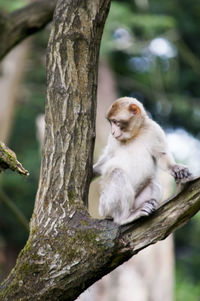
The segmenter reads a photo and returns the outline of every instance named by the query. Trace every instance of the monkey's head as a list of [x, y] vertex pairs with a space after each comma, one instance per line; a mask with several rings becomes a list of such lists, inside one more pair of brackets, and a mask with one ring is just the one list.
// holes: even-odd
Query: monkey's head
[[111, 125], [111, 132], [114, 138], [118, 140], [118, 141], [125, 142], [129, 140], [137, 135], [144, 122], [144, 121], [147, 116], [145, 110], [143, 106], [137, 99], [129, 97], [124, 97], [116, 100], [111, 106], [107, 114], [107, 118]]

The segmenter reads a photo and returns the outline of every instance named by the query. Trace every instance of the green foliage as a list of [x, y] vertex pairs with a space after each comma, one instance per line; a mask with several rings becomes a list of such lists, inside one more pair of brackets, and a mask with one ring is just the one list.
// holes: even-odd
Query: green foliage
[[178, 234], [175, 241], [176, 251], [178, 262], [178, 270], [182, 270], [182, 274], [186, 276], [187, 275], [191, 281], [195, 283], [199, 282], [199, 286], [200, 284], [200, 268], [196, 268], [200, 266], [200, 246], [199, 242], [200, 234], [200, 213], [199, 213], [186, 225], [178, 231]]
[[180, 270], [179, 268], [176, 274], [176, 278], [175, 295], [175, 300], [178, 301], [197, 301], [199, 300], [200, 292], [200, 282], [196, 284], [192, 282], [190, 278], [182, 274], [181, 268]]
[[27, 4], [27, 1], [25, 0], [0, 0], [0, 9], [5, 11], [8, 12], [13, 12], [13, 11], [22, 7]]
[[129, 4], [124, 4], [113, 1], [111, 5], [110, 13], [107, 20], [103, 35], [103, 39], [101, 49], [101, 55], [105, 56], [110, 54], [110, 52], [116, 50], [118, 47], [116, 40], [113, 37], [114, 32], [119, 28], [123, 28], [129, 31], [131, 35], [133, 45], [126, 51], [130, 54], [135, 54], [141, 51], [141, 48], [156, 35], [160, 35], [164, 31], [172, 29], [175, 27], [175, 20], [168, 16], [163, 15], [161, 16], [154, 14], [149, 14], [147, 13], [143, 15], [134, 12], [132, 7], [129, 2]]
[[[152, 113], [152, 116], [164, 126], [177, 126], [182, 127], [199, 136], [199, 125], [200, 121], [199, 106], [199, 101], [200, 87], [199, 83], [200, 67], [199, 53], [200, 49], [200, 44], [196, 37], [200, 32], [200, 5], [195, 0], [190, 3], [186, 0], [177, 2], [170, 0], [161, 4], [158, 0], [148, 0], [149, 7], [143, 10], [133, 2], [127, 1], [113, 1], [104, 32], [101, 52], [104, 57], [109, 60], [118, 82], [120, 95], [130, 95], [138, 97]], [[162, 38], [170, 42], [173, 47], [177, 52], [173, 57], [167, 58], [153, 54], [149, 52], [149, 45], [154, 38]], [[156, 46], [158, 51], [160, 46]]]

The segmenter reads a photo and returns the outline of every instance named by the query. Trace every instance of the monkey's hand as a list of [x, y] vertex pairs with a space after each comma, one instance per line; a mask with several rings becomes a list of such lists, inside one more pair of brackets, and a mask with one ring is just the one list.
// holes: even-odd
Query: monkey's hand
[[100, 176], [101, 175], [99, 171], [98, 173], [97, 171], [93, 169], [92, 179], [93, 179]]
[[93, 169], [92, 180], [96, 179], [95, 178], [100, 176], [101, 174], [101, 170], [99, 165], [97, 164], [99, 163], [97, 163], [93, 165]]
[[171, 168], [171, 172], [170, 172], [173, 177], [174, 177], [176, 182], [179, 183], [184, 183], [192, 179], [193, 178], [192, 175], [187, 167], [183, 165], [179, 164], [176, 164]]

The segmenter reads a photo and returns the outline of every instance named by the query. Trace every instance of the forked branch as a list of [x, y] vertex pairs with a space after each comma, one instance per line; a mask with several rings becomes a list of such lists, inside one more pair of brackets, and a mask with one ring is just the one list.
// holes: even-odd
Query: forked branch
[[200, 178], [191, 181], [179, 195], [162, 205], [156, 212], [147, 218], [142, 218], [132, 224], [125, 226], [118, 226], [111, 221], [105, 220], [101, 221], [91, 219], [88, 214], [77, 210], [68, 222], [57, 227], [59, 235], [55, 236], [54, 230], [48, 233], [40, 229], [34, 229], [28, 242], [18, 259], [16, 266], [8, 278], [1, 287], [0, 296], [0, 300], [71, 300], [75, 300], [87, 287], [146, 247], [163, 239], [171, 233], [178, 227], [187, 222], [200, 208]]

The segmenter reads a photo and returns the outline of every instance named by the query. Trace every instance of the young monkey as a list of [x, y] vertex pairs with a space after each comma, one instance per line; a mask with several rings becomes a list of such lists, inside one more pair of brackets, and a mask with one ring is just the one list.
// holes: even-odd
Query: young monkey
[[164, 132], [158, 124], [149, 118], [143, 106], [136, 98], [124, 97], [115, 101], [110, 108], [107, 114], [107, 118], [111, 126], [111, 134], [108, 139], [108, 142], [101, 157], [93, 168], [95, 174], [101, 174], [101, 193], [99, 203], [99, 212], [100, 216], [113, 218], [114, 222], [123, 225], [131, 222], [142, 216], [146, 216], [155, 211], [162, 197], [162, 188], [158, 176], [158, 169], [160, 168], [168, 172], [174, 177], [177, 182], [186, 182], [191, 178], [191, 174], [186, 166], [176, 164], [168, 149]]

